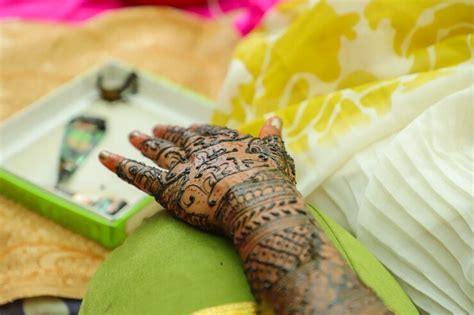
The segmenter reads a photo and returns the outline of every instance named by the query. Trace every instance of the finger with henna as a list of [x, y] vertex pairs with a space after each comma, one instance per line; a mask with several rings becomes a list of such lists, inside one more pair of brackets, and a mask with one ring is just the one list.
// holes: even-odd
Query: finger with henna
[[152, 195], [163, 186], [161, 182], [163, 176], [166, 171], [153, 167], [148, 166], [143, 163], [124, 158], [116, 154], [111, 153], [107, 151], [102, 151], [99, 155], [99, 159], [103, 165], [113, 172], [114, 172], [122, 179], [128, 183], [133, 185], [145, 192]]
[[186, 161], [185, 156], [184, 150], [180, 147], [169, 141], [162, 139], [151, 137], [138, 131], [135, 131], [129, 134], [129, 139], [133, 146], [139, 150], [145, 156], [149, 158], [155, 162], [160, 168], [170, 169], [178, 163], [182, 163]]

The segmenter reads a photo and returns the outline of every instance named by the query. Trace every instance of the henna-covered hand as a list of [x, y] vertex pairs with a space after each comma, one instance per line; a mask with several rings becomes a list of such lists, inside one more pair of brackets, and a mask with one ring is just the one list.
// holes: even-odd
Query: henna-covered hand
[[296, 189], [294, 163], [286, 152], [281, 136], [281, 119], [274, 117], [266, 122], [257, 138], [230, 129], [207, 125], [196, 125], [186, 128], [171, 126], [156, 126], [153, 137], [137, 132], [130, 133], [130, 142], [146, 156], [155, 162], [159, 167], [153, 167], [106, 152], [101, 152], [99, 157], [102, 163], [121, 178], [156, 198], [159, 203], [173, 214], [187, 222], [202, 229], [223, 232], [231, 238], [236, 246], [242, 260], [246, 274], [257, 300], [270, 307], [277, 314], [379, 314], [390, 313], [374, 293], [362, 284], [307, 211], [302, 197]]

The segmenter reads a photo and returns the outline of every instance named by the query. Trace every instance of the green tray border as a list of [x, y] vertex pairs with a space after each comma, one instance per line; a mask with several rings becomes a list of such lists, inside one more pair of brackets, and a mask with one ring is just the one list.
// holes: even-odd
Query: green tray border
[[96, 241], [108, 248], [112, 248], [121, 244], [126, 237], [126, 224], [129, 218], [154, 201], [152, 197], [148, 196], [144, 197], [118, 219], [110, 221], [105, 218], [95, 214], [79, 205], [23, 179], [0, 167], [0, 185], [2, 194], [30, 208], [40, 214], [70, 229]]

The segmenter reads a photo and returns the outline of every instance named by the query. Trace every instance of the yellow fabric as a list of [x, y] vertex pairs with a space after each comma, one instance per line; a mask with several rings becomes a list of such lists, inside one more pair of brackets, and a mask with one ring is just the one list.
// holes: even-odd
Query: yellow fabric
[[[425, 179], [427, 189], [435, 190], [434, 196], [413, 191], [400, 197], [402, 206], [394, 210], [403, 213], [415, 212], [416, 202], [431, 205], [430, 219], [437, 216], [435, 208], [443, 209], [443, 202], [454, 205], [450, 219], [426, 232], [426, 224], [415, 217], [411, 225], [401, 224], [392, 219], [383, 222], [374, 216], [365, 195], [366, 187], [378, 179], [372, 177], [380, 154], [384, 152], [399, 133], [436, 105], [454, 101], [453, 96], [468, 94], [472, 101], [474, 42], [474, 1], [438, 0], [407, 1], [393, 0], [365, 0], [351, 1], [329, 0], [289, 0], [281, 3], [267, 14], [261, 26], [238, 46], [220, 96], [219, 105], [212, 118], [213, 122], [256, 134], [265, 118], [276, 113], [284, 122], [283, 136], [290, 154], [296, 161], [298, 186], [306, 199], [358, 237], [360, 212], [364, 214], [363, 232], [373, 236], [361, 241], [397, 276], [412, 299], [425, 310], [436, 313], [468, 312], [474, 308], [472, 265], [466, 257], [459, 265], [436, 266], [440, 252], [429, 251], [431, 262], [429, 266], [411, 245], [400, 241], [410, 234], [422, 249], [427, 244], [443, 243], [449, 252], [461, 253], [467, 238], [448, 246], [458, 232], [457, 221], [470, 227], [471, 241], [474, 235], [471, 221], [465, 219], [467, 211], [472, 217], [473, 187], [459, 187], [468, 193], [462, 201], [451, 193], [446, 201]], [[452, 167], [437, 179], [448, 185], [455, 171], [473, 179], [473, 169]], [[395, 250], [382, 241], [378, 230], [382, 223], [392, 226], [383, 237], [401, 245]], [[457, 153], [447, 150], [453, 156], [468, 154], [469, 148]], [[413, 187], [421, 189], [425, 183], [420, 182]], [[429, 234], [422, 240], [416, 236]], [[412, 281], [415, 273], [418, 280]]]
[[[293, 105], [301, 108], [301, 102], [345, 88], [353, 88], [365, 83], [398, 77], [405, 74], [429, 71], [470, 61], [474, 41], [472, 36], [474, 9], [472, 1], [461, 3], [457, 1], [394, 1], [389, 0], [367, 1], [319, 1], [312, 5], [312, 1], [298, 1], [285, 1], [269, 14], [260, 30], [253, 33], [238, 46], [234, 61], [234, 73], [238, 69], [246, 74], [232, 77], [232, 88], [227, 89], [222, 96], [224, 107], [215, 112], [214, 122], [238, 127], [260, 117], [264, 114]], [[382, 102], [376, 110], [377, 117], [390, 110], [390, 103]], [[320, 118], [320, 126], [328, 124], [331, 114]], [[394, 87], [379, 90], [379, 95], [386, 91], [390, 97]], [[413, 79], [422, 85], [428, 77]], [[351, 105], [348, 110], [343, 110], [340, 115], [351, 114]], [[343, 134], [335, 123], [336, 134]], [[291, 121], [294, 116], [289, 113], [286, 118]], [[303, 119], [302, 124], [306, 125], [310, 122]], [[311, 120], [314, 115], [304, 117]], [[326, 139], [322, 136], [319, 141]]]
[[[399, 129], [429, 106], [416, 106], [408, 101], [426, 92], [426, 85], [436, 86], [436, 81], [453, 75], [458, 69], [472, 65], [474, 17], [474, 2], [444, 1], [326, 1], [308, 2], [299, 0], [284, 2], [269, 13], [261, 28], [253, 33], [238, 46], [226, 83], [222, 91], [219, 105], [213, 116], [213, 123], [226, 125], [256, 134], [264, 118], [272, 112], [283, 118], [285, 126], [284, 136], [290, 152], [302, 167], [298, 169], [315, 168], [315, 173], [307, 173], [299, 178], [300, 186], [304, 194], [308, 194], [355, 151], [374, 141], [377, 137], [374, 133], [377, 126], [386, 127], [385, 134]], [[346, 150], [337, 161], [333, 161], [333, 149], [347, 144], [353, 147]], [[407, 100], [398, 102], [407, 109], [400, 119], [389, 119], [391, 115], [404, 110], [397, 107], [394, 100]], [[387, 127], [386, 121], [392, 120]]]

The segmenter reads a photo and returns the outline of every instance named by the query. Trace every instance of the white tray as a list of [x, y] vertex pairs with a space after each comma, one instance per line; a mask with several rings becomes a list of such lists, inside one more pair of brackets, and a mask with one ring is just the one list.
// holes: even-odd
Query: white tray
[[[157, 124], [173, 124], [186, 126], [195, 123], [207, 123], [210, 119], [213, 105], [210, 101], [170, 82], [114, 61], [92, 70], [54, 91], [0, 125], [0, 170], [9, 176], [13, 176], [28, 187], [33, 186], [63, 199], [69, 198], [54, 189], [58, 172], [60, 148], [65, 126], [70, 119], [79, 115], [91, 115], [105, 119], [107, 126], [106, 135], [95, 148], [68, 182], [67, 189], [85, 194], [98, 194], [125, 199], [127, 205], [115, 215], [108, 215], [83, 206], [83, 211], [87, 211], [94, 216], [100, 216], [111, 224], [123, 218], [131, 219], [130, 210], [136, 208], [137, 204], [143, 204], [144, 193], [120, 180], [101, 165], [97, 158], [98, 151], [105, 149], [153, 165], [128, 143], [128, 134], [135, 129], [151, 134], [152, 127]], [[108, 102], [101, 100], [96, 85], [99, 73], [103, 74], [108, 83], [120, 82], [132, 71], [138, 75], [138, 90], [136, 94], [127, 94], [126, 102]], [[143, 218], [159, 210], [158, 206], [154, 206], [145, 214], [135, 215], [138, 219], [128, 222], [126, 228], [128, 232], [138, 225]], [[41, 211], [45, 215], [55, 218], [60, 217], [57, 213], [51, 216]], [[22, 196], [15, 193], [13, 197], [20, 200]], [[30, 189], [23, 189], [24, 193], [28, 194]], [[74, 224], [66, 224], [74, 229]], [[10, 189], [1, 189], [8, 193]], [[65, 224], [59, 218], [58, 222]]]

